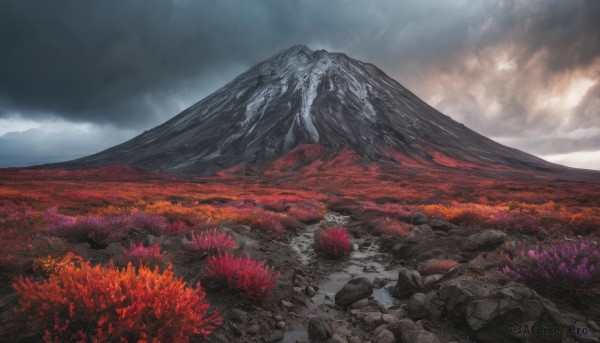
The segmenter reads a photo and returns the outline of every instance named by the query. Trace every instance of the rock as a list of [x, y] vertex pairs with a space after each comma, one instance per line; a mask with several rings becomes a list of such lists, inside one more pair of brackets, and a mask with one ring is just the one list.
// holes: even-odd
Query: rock
[[424, 224], [428, 222], [428, 218], [426, 214], [422, 212], [418, 211], [411, 213], [410, 222], [413, 224], [417, 225]]
[[297, 273], [294, 277], [294, 283], [293, 281], [294, 286], [301, 286], [307, 283], [304, 277], [298, 274]]
[[425, 289], [429, 289], [433, 288], [438, 281], [443, 277], [443, 274], [434, 274], [426, 276], [423, 279], [423, 285]]
[[448, 231], [457, 228], [457, 225], [451, 223], [447, 221], [439, 219], [433, 219], [428, 222], [428, 223], [430, 227], [434, 230], [438, 230], [447, 232]]
[[486, 230], [481, 232], [474, 234], [470, 236], [465, 239], [463, 244], [463, 248], [470, 251], [486, 249], [493, 249], [503, 243], [507, 236], [504, 232], [496, 230]]
[[283, 307], [289, 308], [293, 307], [293, 304], [290, 302], [286, 300], [281, 300], [281, 303]]
[[369, 305], [369, 303], [368, 299], [364, 298], [364, 299], [359, 300], [352, 304], [350, 308], [353, 309], [361, 309]]
[[357, 316], [360, 312], [361, 314], [361, 309], [354, 309], [350, 310], [350, 313], [355, 316]]
[[382, 321], [387, 324], [394, 324], [396, 322], [395, 317], [390, 314], [383, 313], [381, 319], [382, 317]]
[[380, 312], [367, 312], [369, 313], [365, 313], [363, 320], [371, 329], [374, 329], [379, 326], [385, 323], [383, 320], [382, 315]]
[[312, 298], [313, 297], [315, 296], [317, 292], [314, 288], [309, 286], [305, 288], [305, 295]]
[[347, 306], [361, 299], [369, 297], [373, 294], [373, 287], [369, 280], [363, 277], [360, 278], [352, 279], [339, 291], [335, 294], [335, 304], [343, 306]]
[[397, 323], [397, 325], [401, 332], [412, 330], [416, 329], [415, 328], [415, 324], [413, 320], [406, 318], [402, 318], [404, 319], [400, 319]]
[[380, 312], [385, 314], [389, 312], [387, 307], [386, 306], [386, 305], [381, 302], [377, 301], [377, 305], [379, 309]]
[[103, 249], [105, 249], [104, 252], [112, 256], [114, 256], [120, 254], [123, 249], [123, 244], [114, 242], [109, 244]]
[[471, 260], [467, 263], [467, 267], [471, 270], [477, 273], [482, 274], [486, 272], [484, 271], [495, 269], [505, 260], [502, 255], [495, 252], [486, 252], [481, 254], [480, 254], [475, 258]]
[[352, 335], [352, 331], [349, 324], [345, 321], [334, 321], [330, 323], [330, 327], [333, 333], [337, 333], [345, 337], [350, 336]]
[[240, 309], [234, 308], [229, 313], [228, 318], [234, 322], [240, 323], [245, 325], [248, 321], [247, 313], [244, 311]]
[[253, 335], [259, 334], [261, 330], [260, 325], [256, 324], [254, 324], [252, 325], [246, 329], [246, 333]]
[[310, 340], [324, 340], [332, 336], [332, 332], [330, 327], [323, 319], [319, 318], [311, 318], [308, 324], [308, 330], [307, 328], [308, 335]]
[[558, 310], [554, 304], [548, 300], [539, 296], [536, 292], [521, 284], [511, 281], [502, 286], [490, 282], [486, 283], [481, 281], [463, 277], [449, 280], [442, 283], [439, 292], [440, 298], [444, 303], [449, 318], [456, 323], [462, 325], [467, 325], [473, 332], [477, 342], [511, 342], [516, 340], [526, 342], [560, 342], [561, 336], [554, 337], [546, 335], [518, 336], [511, 335], [508, 329], [515, 323], [522, 325], [535, 325], [539, 324], [548, 327], [557, 327], [560, 323]]
[[412, 235], [419, 236], [429, 236], [434, 235], [434, 233], [432, 229], [429, 225], [425, 224], [415, 226], [411, 232]]
[[393, 296], [400, 298], [406, 298], [417, 292], [424, 291], [423, 281], [421, 276], [419, 272], [415, 270], [410, 270], [406, 268], [402, 268], [399, 270], [398, 281], [393, 291]]
[[231, 326], [231, 331], [235, 336], [239, 337], [243, 335], [243, 331], [237, 326], [235, 324]]
[[[379, 332], [375, 337], [373, 342], [376, 343], [392, 343], [396, 342], [395, 336], [394, 335], [390, 330], [384, 329]], [[419, 341], [413, 341], [416, 342], [421, 342]]]
[[409, 342], [430, 343], [442, 343], [442, 342], [437, 335], [433, 333], [426, 330], [418, 329], [410, 330], [405, 332], [403, 331], [401, 335], [403, 342]]
[[392, 249], [392, 254], [393, 258], [397, 260], [402, 259], [409, 257], [411, 253], [411, 249], [413, 245], [409, 244], [406, 244], [400, 243], [395, 245]]
[[417, 255], [416, 260], [420, 262], [421, 262], [434, 259], [442, 259], [447, 257], [447, 255], [443, 250], [439, 249], [435, 248], [437, 249], [431, 249], [427, 251], [421, 253]]
[[282, 340], [284, 337], [284, 332], [280, 330], [273, 330], [269, 336], [268, 339], [269, 342], [274, 342]]
[[348, 343], [362, 343], [361, 339], [357, 336], [353, 336], [349, 338], [348, 339]]
[[345, 337], [337, 333], [334, 333], [331, 338], [330, 337], [329, 343], [348, 343], [348, 342]]
[[428, 314], [427, 308], [428, 306], [428, 299], [426, 295], [422, 293], [414, 293], [410, 298], [407, 304], [407, 308], [408, 316], [412, 319], [418, 319], [425, 318]]
[[276, 328], [281, 329], [279, 330], [284, 330], [286, 326], [285, 322], [281, 321], [280, 321], [276, 323]]
[[388, 330], [390, 326], [389, 324], [382, 324], [373, 331], [373, 336], [377, 336], [380, 332], [384, 330]]
[[384, 287], [388, 282], [388, 280], [383, 278], [377, 277], [376, 277], [373, 282], [373, 287], [376, 289], [380, 289]]
[[277, 314], [273, 316], [273, 318], [274, 320], [280, 322], [278, 321], [283, 321], [283, 317], [279, 314]]
[[287, 269], [287, 270], [281, 273], [279, 277], [280, 280], [284, 280], [293, 279], [293, 278], [295, 274], [295, 270], [293, 269]]

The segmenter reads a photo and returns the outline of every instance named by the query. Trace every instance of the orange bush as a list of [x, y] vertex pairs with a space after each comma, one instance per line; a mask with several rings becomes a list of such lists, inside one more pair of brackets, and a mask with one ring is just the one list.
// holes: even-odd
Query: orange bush
[[19, 308], [36, 326], [43, 328], [45, 342], [82, 341], [104, 342], [109, 341], [147, 342], [151, 341], [188, 342], [191, 335], [200, 335], [207, 336], [221, 321], [217, 311], [209, 315], [209, 305], [205, 300], [205, 294], [198, 282], [195, 289], [186, 286], [186, 282], [176, 278], [170, 268], [161, 273], [157, 269], [151, 270], [142, 266], [137, 270], [130, 264], [124, 269], [94, 266], [84, 263], [79, 266], [72, 264], [65, 266], [47, 280], [41, 281], [33, 281], [27, 278], [19, 278], [13, 285], [19, 297]]
[[75, 264], [79, 264], [83, 261], [82, 257], [76, 255], [71, 252], [67, 252], [67, 253], [58, 257], [54, 258], [51, 256], [41, 258], [37, 258], [33, 260], [33, 267], [34, 271], [38, 271], [43, 273], [47, 275], [51, 275], [56, 273], [65, 267], [69, 265]]

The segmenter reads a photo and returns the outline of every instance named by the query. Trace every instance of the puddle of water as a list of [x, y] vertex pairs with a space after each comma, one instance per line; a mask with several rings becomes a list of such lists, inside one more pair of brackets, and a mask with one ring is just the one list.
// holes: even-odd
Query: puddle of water
[[385, 286], [379, 289], [374, 289], [373, 292], [373, 297], [375, 300], [380, 302], [385, 305], [393, 305], [398, 303], [398, 300], [393, 297], [392, 296], [388, 291], [387, 288], [390, 286], [395, 285], [395, 281], [389, 283]]

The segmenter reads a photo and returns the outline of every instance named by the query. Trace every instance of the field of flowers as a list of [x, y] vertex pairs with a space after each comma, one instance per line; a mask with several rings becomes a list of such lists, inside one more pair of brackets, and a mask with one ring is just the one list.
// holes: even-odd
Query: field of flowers
[[[303, 225], [319, 222], [329, 210], [344, 213], [361, 222], [374, 235], [405, 237], [412, 233], [411, 217], [415, 211], [456, 224], [498, 229], [513, 234], [533, 235], [541, 240], [537, 248], [523, 247], [505, 255], [506, 264], [501, 269], [508, 276], [542, 290], [547, 281], [562, 280], [555, 292], [582, 300], [598, 295], [598, 245], [577, 243], [570, 245], [551, 243], [566, 238], [596, 240], [600, 237], [600, 191], [598, 186], [586, 188], [574, 182], [569, 190], [560, 192], [549, 181], [534, 187], [512, 181], [490, 184], [478, 179], [468, 186], [451, 180], [433, 185], [416, 175], [402, 179], [374, 170], [358, 170], [340, 164], [340, 173], [307, 174], [303, 182], [293, 178], [266, 180], [223, 175], [210, 179], [184, 180], [157, 174], [146, 174], [123, 167], [71, 172], [60, 170], [2, 171], [0, 178], [0, 296], [16, 292], [19, 298], [15, 311], [32, 323], [34, 329], [47, 342], [86, 340], [109, 341], [148, 341], [156, 338], [165, 341], [187, 341], [193, 336], [208, 336], [221, 321], [218, 309], [208, 302], [202, 283], [216, 284], [248, 301], [266, 302], [276, 285], [279, 272], [266, 262], [237, 252], [235, 238], [215, 228], [224, 221], [246, 226], [265, 240], [285, 240]], [[352, 251], [351, 237], [344, 228], [327, 228], [315, 240], [316, 247], [332, 257], [342, 258]], [[148, 237], [178, 237], [188, 242], [180, 248], [182, 254], [201, 264], [194, 276], [178, 275], [172, 265], [181, 255], [166, 252], [161, 241], [148, 241]], [[77, 255], [79, 245], [102, 251], [115, 244], [121, 248], [104, 260]], [[458, 266], [454, 260], [435, 260], [421, 266], [424, 274], [445, 272]], [[0, 340], [10, 336], [12, 326], [7, 324], [0, 332]], [[343, 180], [351, 176], [355, 182], [351, 187]]]

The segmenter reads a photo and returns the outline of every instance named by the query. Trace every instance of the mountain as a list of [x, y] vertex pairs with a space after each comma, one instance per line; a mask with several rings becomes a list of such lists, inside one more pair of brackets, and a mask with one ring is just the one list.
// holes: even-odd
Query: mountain
[[[388, 165], [450, 168], [526, 170], [540, 172], [563, 173], [571, 169], [550, 163], [520, 151], [499, 144], [471, 130], [434, 109], [374, 65], [355, 60], [342, 53], [330, 53], [324, 50], [313, 51], [305, 46], [294, 46], [255, 66], [212, 94], [163, 124], [124, 143], [93, 155], [56, 165], [62, 167], [77, 168], [122, 163], [148, 169], [193, 175], [205, 175], [233, 167], [267, 168], [290, 153], [307, 146], [317, 146], [320, 150], [313, 158], [327, 159], [334, 158], [345, 150], [359, 156], [361, 161]], [[310, 156], [304, 156], [305, 164], [310, 162]]]

